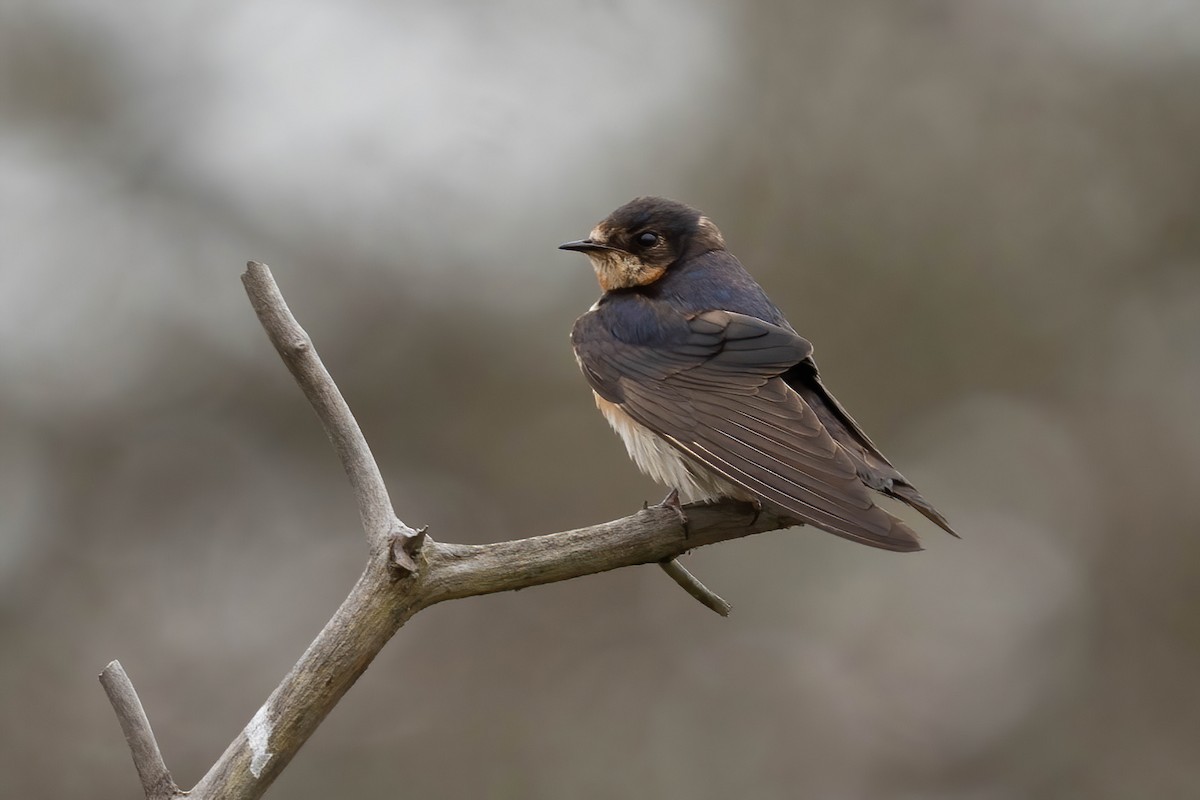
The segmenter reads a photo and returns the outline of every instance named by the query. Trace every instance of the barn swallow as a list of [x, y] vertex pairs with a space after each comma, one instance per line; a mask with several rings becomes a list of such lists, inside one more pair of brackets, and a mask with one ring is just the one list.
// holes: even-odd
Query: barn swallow
[[576, 322], [570, 335], [577, 361], [592, 389], [599, 409], [623, 441], [634, 463], [651, 478], [700, 501], [729, 497], [776, 509], [781, 515], [867, 545], [904, 552], [922, 549], [911, 527], [876, 504], [873, 492], [898, 499], [955, 536], [946, 519], [895, 469], [821, 381], [810, 343], [799, 335], [727, 247], [721, 233], [711, 219], [685, 204], [657, 197], [640, 197], [618, 208], [595, 227], [587, 238], [562, 244], [559, 248], [587, 254], [604, 295]]

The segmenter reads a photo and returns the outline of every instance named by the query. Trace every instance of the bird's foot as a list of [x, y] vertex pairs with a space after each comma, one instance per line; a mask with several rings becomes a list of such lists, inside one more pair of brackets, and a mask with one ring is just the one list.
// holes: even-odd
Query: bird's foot
[[668, 508], [675, 512], [683, 529], [684, 537], [687, 538], [689, 534], [689, 523], [687, 515], [682, 508], [679, 496], [678, 489], [672, 488], [665, 498], [659, 503], [657, 507]]

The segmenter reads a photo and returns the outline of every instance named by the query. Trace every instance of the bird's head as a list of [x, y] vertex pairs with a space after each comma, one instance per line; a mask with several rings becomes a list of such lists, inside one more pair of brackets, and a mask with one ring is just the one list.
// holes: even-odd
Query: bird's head
[[595, 227], [586, 239], [564, 243], [559, 249], [583, 252], [589, 257], [602, 290], [609, 291], [648, 285], [661, 278], [671, 266], [684, 257], [724, 248], [724, 240], [719, 230], [708, 218], [695, 209], [672, 200], [656, 197], [639, 197], [615, 210]]

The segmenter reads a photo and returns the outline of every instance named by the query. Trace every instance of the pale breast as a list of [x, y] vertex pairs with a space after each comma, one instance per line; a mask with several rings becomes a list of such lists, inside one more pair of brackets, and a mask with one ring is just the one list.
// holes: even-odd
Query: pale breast
[[612, 427], [622, 439], [630, 456], [640, 470], [656, 481], [668, 487], [677, 489], [690, 500], [703, 501], [726, 497], [747, 500], [754, 499], [749, 492], [733, 484], [675, 448], [667, 441], [633, 419], [619, 406], [594, 393], [597, 406]]

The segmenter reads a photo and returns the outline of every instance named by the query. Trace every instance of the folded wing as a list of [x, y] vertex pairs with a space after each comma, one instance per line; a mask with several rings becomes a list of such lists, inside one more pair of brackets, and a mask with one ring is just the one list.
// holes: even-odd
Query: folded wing
[[860, 477], [854, 460], [830, 435], [813, 409], [780, 376], [812, 354], [811, 344], [790, 330], [749, 316], [725, 311], [710, 311], [686, 319], [687, 331], [677, 330], [667, 344], [633, 345], [611, 336], [590, 336], [578, 327], [573, 337], [581, 367], [596, 391], [691, 458], [794, 518], [841, 536], [888, 550], [909, 551], [921, 549], [915, 535], [904, 523], [876, 505]]

